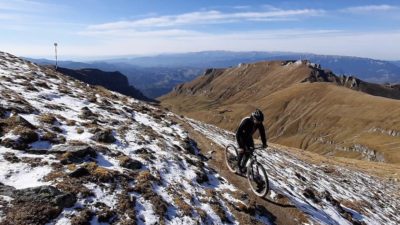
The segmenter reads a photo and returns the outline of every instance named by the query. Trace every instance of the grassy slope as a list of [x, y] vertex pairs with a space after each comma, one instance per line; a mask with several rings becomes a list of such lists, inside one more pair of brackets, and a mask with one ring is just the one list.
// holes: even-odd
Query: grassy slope
[[[305, 65], [295, 65], [281, 66], [279, 61], [270, 63], [261, 63], [228, 69], [210, 79], [208, 75], [199, 78], [183, 86], [174, 92], [161, 98], [163, 105], [169, 107], [174, 111], [211, 123], [233, 131], [242, 117], [247, 115], [258, 106], [265, 112], [267, 118], [265, 124], [268, 128], [271, 141], [293, 147], [302, 148], [323, 154], [360, 159], [381, 160], [383, 155], [385, 162], [400, 163], [400, 137], [389, 135], [380, 131], [400, 130], [400, 101], [370, 95], [327, 83], [299, 83], [309, 74], [310, 68]], [[360, 150], [366, 151], [361, 155]]]

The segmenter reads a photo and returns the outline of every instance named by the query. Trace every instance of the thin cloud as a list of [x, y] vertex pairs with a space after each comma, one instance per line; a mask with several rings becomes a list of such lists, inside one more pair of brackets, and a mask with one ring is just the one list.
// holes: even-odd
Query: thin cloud
[[140, 31], [132, 29], [129, 30], [90, 30], [86, 31], [78, 32], [79, 35], [95, 37], [101, 37], [121, 39], [132, 38], [181, 38], [198, 37], [206, 34], [190, 30], [176, 29], [153, 30], [149, 31]]
[[58, 5], [43, 3], [35, 1], [23, 0], [9, 0], [7, 1], [0, 2], [0, 10], [3, 10], [17, 12], [39, 12], [54, 8]]
[[1, 13], [0, 11], [0, 21], [3, 20], [8, 20], [17, 19], [18, 17], [19, 16], [15, 14], [5, 13]]
[[197, 24], [211, 24], [230, 23], [242, 21], [253, 21], [268, 20], [281, 19], [281, 20], [307, 16], [318, 16], [324, 14], [325, 10], [311, 9], [301, 9], [297, 10], [276, 10], [272, 11], [250, 12], [225, 13], [215, 10], [187, 13], [178, 15], [154, 17], [136, 20], [121, 21], [92, 25], [87, 28], [90, 30], [130, 29], [163, 27], [170, 27]]
[[345, 9], [340, 10], [341, 12], [352, 13], [363, 13], [378, 12], [382, 12], [395, 10], [399, 8], [399, 7], [396, 6], [383, 4], [384, 5], [368, 5], [353, 7], [343, 8]]
[[[167, 33], [141, 33], [133, 34], [133, 32], [131, 37], [121, 36], [114, 32], [115, 37], [106, 37], [95, 42], [90, 45], [77, 46], [72, 44], [63, 46], [63, 52], [67, 55], [77, 55], [88, 56], [88, 51], [92, 56], [111, 55], [146, 54], [176, 52], [215, 50], [249, 51], [253, 50], [262, 51], [279, 51], [310, 52], [322, 54], [348, 55], [364, 57], [387, 59], [398, 59], [399, 45], [393, 45], [400, 37], [400, 30], [383, 32], [351, 32], [340, 30], [294, 30], [290, 29], [284, 30], [262, 30], [250, 32], [236, 32], [219, 34], [203, 33], [194, 34], [189, 31], [165, 31]], [[19, 54], [27, 54], [28, 44], [19, 46], [11, 46], [5, 43], [0, 43], [0, 49], [7, 50], [11, 50]], [[31, 54], [48, 53], [47, 47], [42, 45], [42, 50], [36, 49]], [[172, 38], [164, 38], [169, 33]], [[174, 32], [181, 33], [174, 37]], [[190, 35], [184, 35], [185, 32], [190, 33]]]
[[237, 6], [233, 6], [234, 9], [249, 9], [252, 7], [248, 5], [239, 5]]

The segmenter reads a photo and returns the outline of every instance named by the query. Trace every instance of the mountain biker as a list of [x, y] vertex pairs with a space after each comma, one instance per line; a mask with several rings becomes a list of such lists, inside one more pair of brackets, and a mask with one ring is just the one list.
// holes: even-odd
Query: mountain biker
[[252, 136], [258, 128], [262, 143], [262, 147], [267, 149], [267, 143], [266, 138], [265, 129], [263, 125], [264, 116], [262, 112], [258, 109], [255, 110], [250, 117], [245, 117], [241, 122], [237, 130], [236, 135], [236, 139], [239, 147], [238, 160], [238, 167], [240, 172], [243, 173], [246, 165], [247, 161], [253, 152], [254, 150], [254, 142]]

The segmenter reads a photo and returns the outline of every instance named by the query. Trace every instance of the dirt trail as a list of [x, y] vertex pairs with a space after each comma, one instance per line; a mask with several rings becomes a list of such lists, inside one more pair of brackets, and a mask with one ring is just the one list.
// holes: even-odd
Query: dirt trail
[[[268, 199], [274, 199], [275, 203], [271, 201], [264, 202], [259, 197], [255, 200], [264, 205], [270, 213], [274, 215], [276, 224], [300, 224], [307, 221], [307, 217], [314, 224], [340, 225], [363, 224], [399, 224], [400, 218], [398, 211], [400, 204], [398, 196], [400, 186], [395, 179], [384, 179], [350, 167], [337, 165], [324, 160], [319, 163], [312, 163], [305, 152], [298, 150], [295, 154], [285, 147], [270, 143], [270, 147], [266, 150], [256, 151], [257, 159], [266, 169], [269, 176], [271, 189]], [[221, 129], [217, 127], [186, 118], [182, 121], [192, 138], [198, 141], [204, 152], [215, 151], [214, 159], [208, 163], [215, 167], [218, 172], [239, 188], [253, 196], [247, 186], [246, 180], [230, 173], [226, 170], [223, 151], [224, 146], [235, 143], [234, 134]]]
[[199, 132], [194, 129], [184, 121], [180, 120], [180, 123], [189, 134], [192, 139], [196, 140], [202, 154], [206, 155], [211, 150], [216, 151], [213, 154], [211, 159], [207, 162], [209, 166], [216, 170], [219, 174], [225, 178], [231, 183], [244, 192], [249, 195], [250, 201], [253, 204], [262, 205], [267, 211], [264, 213], [270, 217], [274, 224], [281, 225], [296, 225], [308, 222], [308, 216], [291, 203], [289, 199], [283, 195], [279, 195], [278, 200], [271, 200], [267, 197], [261, 198], [253, 194], [245, 177], [231, 173], [227, 168], [224, 161], [224, 150], [222, 148], [205, 137]]

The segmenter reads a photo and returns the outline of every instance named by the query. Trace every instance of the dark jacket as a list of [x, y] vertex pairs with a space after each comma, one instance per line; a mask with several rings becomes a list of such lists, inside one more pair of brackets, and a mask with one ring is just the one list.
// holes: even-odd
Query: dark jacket
[[256, 130], [259, 130], [259, 132], [263, 145], [266, 145], [266, 138], [265, 129], [262, 123], [256, 125], [251, 117], [245, 117], [241, 122], [238, 128], [236, 133], [236, 137], [238, 144], [240, 148], [247, 148], [251, 147], [254, 148], [254, 144], [252, 135], [253, 135]]

